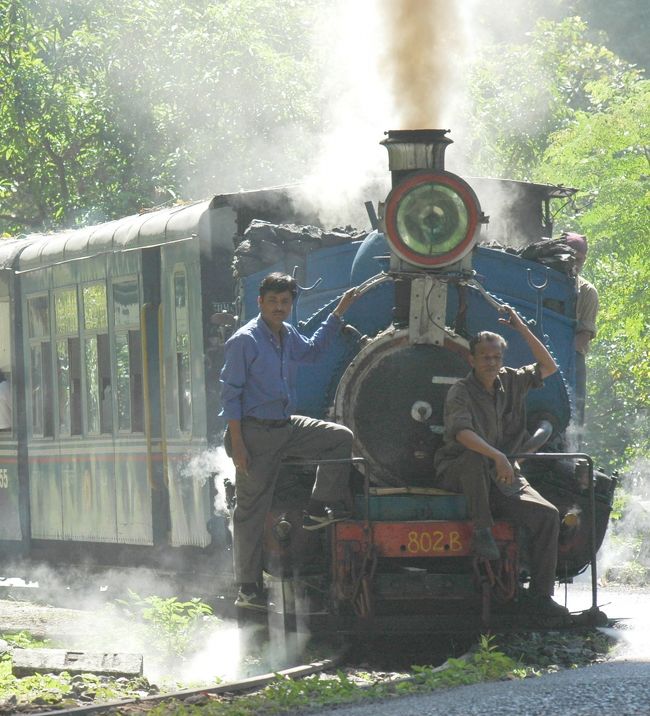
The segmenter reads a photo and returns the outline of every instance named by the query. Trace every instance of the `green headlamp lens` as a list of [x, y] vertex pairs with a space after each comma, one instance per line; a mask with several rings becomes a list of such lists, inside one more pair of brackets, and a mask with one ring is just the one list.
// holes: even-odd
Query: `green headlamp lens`
[[457, 175], [442, 170], [432, 171], [417, 171], [396, 184], [386, 199], [384, 217], [386, 236], [392, 251], [402, 260], [418, 267], [436, 269], [456, 263], [469, 253], [477, 241], [479, 223], [485, 221], [477, 198], [470, 185]]
[[446, 254], [461, 244], [466, 236], [469, 223], [469, 213], [462, 199], [454, 189], [440, 184], [426, 183], [415, 187], [405, 194], [399, 203], [396, 214], [396, 226], [401, 240], [408, 249], [420, 255], [433, 257]]

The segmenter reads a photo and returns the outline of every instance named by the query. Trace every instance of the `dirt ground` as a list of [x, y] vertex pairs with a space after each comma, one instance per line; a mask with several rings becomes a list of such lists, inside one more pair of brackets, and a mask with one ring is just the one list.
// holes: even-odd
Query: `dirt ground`
[[25, 631], [37, 638], [49, 638], [58, 640], [81, 635], [91, 629], [95, 616], [91, 613], [73, 609], [42, 605], [38, 605], [31, 602], [14, 599], [0, 598], [0, 632], [9, 633]]

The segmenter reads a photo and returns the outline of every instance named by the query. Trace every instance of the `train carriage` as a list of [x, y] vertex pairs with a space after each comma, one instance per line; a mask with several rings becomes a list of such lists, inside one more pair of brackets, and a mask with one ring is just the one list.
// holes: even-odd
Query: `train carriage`
[[196, 474], [187, 466], [208, 448], [208, 436], [219, 434], [217, 379], [219, 346], [211, 332], [210, 316], [221, 308], [233, 306], [232, 237], [256, 216], [273, 220], [286, 215], [287, 199], [283, 191], [271, 190], [216, 197], [211, 200], [147, 213], [88, 228], [49, 235], [33, 235], [3, 244], [0, 296], [3, 346], [2, 359], [9, 373], [15, 404], [13, 431], [0, 435], [1, 476], [0, 533], [3, 553], [47, 554], [49, 549], [116, 559], [120, 552], [111, 547], [209, 547], [213, 536], [209, 531], [214, 488], [208, 473]]

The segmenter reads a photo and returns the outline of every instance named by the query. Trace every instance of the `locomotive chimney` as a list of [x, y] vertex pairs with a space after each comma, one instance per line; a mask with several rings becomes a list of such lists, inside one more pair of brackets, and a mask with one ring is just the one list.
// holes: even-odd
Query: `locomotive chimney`
[[[415, 343], [441, 344], [445, 338], [444, 326], [446, 318], [447, 284], [438, 280], [434, 274], [453, 265], [457, 271], [463, 262], [471, 267], [469, 255], [477, 237], [477, 228], [483, 217], [477, 198], [469, 185], [456, 175], [445, 172], [444, 159], [445, 150], [452, 140], [445, 136], [450, 130], [422, 129], [418, 130], [393, 130], [386, 132], [387, 137], [380, 142], [388, 151], [392, 188], [382, 208], [382, 228], [391, 250], [391, 268], [395, 275], [395, 305], [393, 309], [394, 324], [409, 327], [409, 340]], [[421, 276], [414, 277], [414, 272], [422, 272]]]
[[387, 138], [379, 142], [387, 148], [389, 159], [389, 167], [392, 177], [392, 186], [395, 187], [413, 172], [423, 170], [444, 170], [444, 154], [447, 146], [454, 141], [444, 136], [451, 130], [423, 129], [421, 130], [390, 130], [386, 132]]

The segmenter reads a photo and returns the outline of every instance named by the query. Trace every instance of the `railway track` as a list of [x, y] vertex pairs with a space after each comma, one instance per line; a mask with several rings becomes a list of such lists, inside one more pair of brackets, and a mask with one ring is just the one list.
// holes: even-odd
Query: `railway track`
[[[422, 635], [420, 640], [413, 635], [404, 643], [384, 634], [388, 641], [379, 649], [374, 643], [367, 644], [363, 634], [357, 633], [348, 640], [350, 647], [336, 648], [334, 657], [242, 680], [211, 686], [118, 699], [103, 703], [78, 701], [63, 708], [41, 703], [10, 710], [0, 708], [0, 713], [51, 714], [127, 713], [145, 711], [156, 704], [176, 700], [189, 705], [209, 703], [211, 697], [225, 695], [229, 698], [259, 689], [276, 679], [278, 675], [297, 680], [311, 675], [344, 667], [378, 674], [378, 680], [383, 680], [385, 674], [392, 674], [391, 681], [395, 678], [406, 677], [412, 664], [441, 664], [450, 654], [457, 657], [469, 648], [473, 641], [468, 634], [456, 633], [448, 644], [438, 644], [438, 649], [432, 648], [431, 640]], [[67, 620], [72, 619], [77, 628], [81, 626], [81, 612], [9, 601], [1, 602], [11, 609], [4, 614], [0, 608], [0, 616], [6, 625], [14, 618], [17, 627], [31, 631], [38, 625], [42, 627], [44, 635], [51, 634], [52, 630], [66, 632]], [[27, 620], [25, 610], [32, 619]], [[65, 616], [66, 621], [57, 621]], [[51, 622], [48, 618], [58, 617]], [[588, 595], [585, 586], [585, 600]]]
[[95, 703], [68, 709], [57, 708], [50, 711], [38, 711], [39, 716], [48, 716], [72, 714], [76, 715], [105, 713], [131, 706], [151, 704], [174, 700], [185, 701], [190, 700], [194, 701], [198, 697], [212, 695], [228, 694], [237, 695], [258, 689], [269, 684], [280, 676], [293, 679], [299, 679], [336, 668], [342, 663], [346, 656], [346, 651], [342, 650], [336, 657], [249, 678], [212, 687], [204, 687], [193, 689], [189, 689], [143, 697], [119, 700], [102, 703]]

